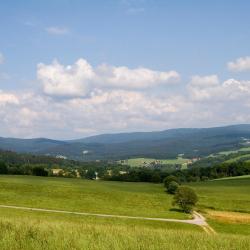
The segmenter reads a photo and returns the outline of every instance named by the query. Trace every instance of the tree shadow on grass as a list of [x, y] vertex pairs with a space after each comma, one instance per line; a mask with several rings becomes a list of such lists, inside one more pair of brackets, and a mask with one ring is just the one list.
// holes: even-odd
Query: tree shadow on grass
[[182, 213], [183, 214], [184, 213], [183, 210], [176, 208], [170, 208], [169, 211], [173, 212]]

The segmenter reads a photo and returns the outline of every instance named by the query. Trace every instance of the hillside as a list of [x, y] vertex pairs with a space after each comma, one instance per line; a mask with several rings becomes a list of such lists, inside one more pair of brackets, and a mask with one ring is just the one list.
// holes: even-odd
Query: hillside
[[4, 138], [0, 138], [0, 149], [7, 150], [12, 150], [18, 152], [27, 152], [39, 154], [62, 155], [72, 159], [83, 160], [110, 159], [124, 159], [134, 157], [145, 157], [161, 159], [168, 158], [175, 158], [180, 154], [184, 154], [185, 158], [189, 158], [205, 156], [225, 150], [234, 150], [248, 144], [250, 139], [250, 125], [234, 125], [232, 126], [209, 128], [187, 128], [173, 129], [156, 132], [123, 133], [117, 134], [106, 134], [89, 137], [77, 140], [64, 141], [45, 139], [26, 139]]

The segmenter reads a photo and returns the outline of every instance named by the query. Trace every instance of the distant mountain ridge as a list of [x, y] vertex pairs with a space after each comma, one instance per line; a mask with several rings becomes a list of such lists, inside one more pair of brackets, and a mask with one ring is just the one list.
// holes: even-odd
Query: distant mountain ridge
[[162, 131], [122, 133], [114, 134], [103, 134], [84, 138], [76, 140], [67, 140], [63, 141], [44, 138], [25, 139], [9, 138], [0, 137], [0, 149], [13, 151], [39, 154], [62, 155], [72, 159], [83, 160], [110, 159], [123, 159], [131, 157], [173, 158], [178, 156], [178, 154], [183, 154], [187, 157], [191, 157], [204, 156], [224, 150], [229, 150], [238, 148], [250, 141], [250, 125], [246, 124], [234, 125], [221, 127], [205, 128], [185, 128], [171, 129]]

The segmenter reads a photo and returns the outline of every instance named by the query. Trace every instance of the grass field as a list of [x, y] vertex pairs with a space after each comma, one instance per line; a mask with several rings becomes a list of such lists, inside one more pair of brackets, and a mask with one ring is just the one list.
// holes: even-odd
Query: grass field
[[172, 165], [177, 164], [186, 165], [189, 161], [190, 163], [190, 159], [182, 158], [183, 157], [179, 157], [175, 159], [162, 159], [144, 158], [133, 158], [126, 160], [125, 160], [124, 164], [127, 164], [131, 166], [132, 167], [138, 167], [142, 166], [155, 162], [162, 164], [168, 164]]
[[56, 218], [51, 218], [47, 215], [43, 217], [41, 215], [24, 213], [19, 214], [15, 212], [15, 214], [1, 214], [0, 229], [0, 249], [6, 250], [13, 249], [23, 250], [44, 249], [62, 250], [67, 249], [106, 250], [137, 250], [141, 249], [160, 250], [186, 250], [201, 249], [199, 250], [218, 249], [243, 249], [247, 249], [250, 243], [250, 239], [246, 236], [239, 235], [235, 236], [229, 235], [208, 235], [203, 232], [198, 231], [190, 226], [185, 225], [166, 224], [158, 227], [138, 224], [134, 222], [134, 225], [125, 225], [124, 222], [120, 223], [116, 221], [112, 221], [91, 219], [71, 218], [66, 220], [60, 216]]
[[42, 208], [66, 210], [71, 211], [113, 214], [148, 217], [177, 218], [188, 218], [185, 214], [171, 210], [172, 196], [165, 193], [162, 185], [141, 183], [131, 183], [96, 181], [90, 181], [81, 179], [51, 178], [24, 176], [0, 176], [0, 203], [11, 205], [25, 206]]
[[[249, 214], [250, 175], [240, 178], [228, 179], [188, 184], [196, 190], [200, 199], [198, 206], [204, 213], [208, 219], [209, 224], [219, 233], [215, 235], [207, 235], [200, 227], [181, 223], [172, 223], [126, 219], [110, 218], [64, 214], [53, 214], [48, 212], [26, 211], [4, 208], [0, 208], [0, 249], [59, 249], [106, 249], [129, 249], [133, 250], [146, 249], [169, 249], [173, 250], [196, 249], [206, 250], [219, 249], [223, 250], [234, 249], [244, 250], [249, 249], [250, 241], [248, 236], [250, 232]], [[75, 179], [35, 177], [27, 176], [0, 176], [0, 203], [4, 204], [75, 211], [140, 216], [174, 218], [186, 218], [186, 215], [176, 211], [171, 211], [171, 203], [172, 197], [164, 192], [162, 185], [146, 183], [133, 183], [90, 181]], [[239, 210], [245, 213], [230, 212]]]
[[219, 180], [217, 180], [202, 182], [188, 184], [196, 190], [199, 196], [199, 203], [198, 205], [200, 209], [209, 209], [240, 212], [250, 213], [250, 176], [246, 176], [238, 178], [226, 178]]

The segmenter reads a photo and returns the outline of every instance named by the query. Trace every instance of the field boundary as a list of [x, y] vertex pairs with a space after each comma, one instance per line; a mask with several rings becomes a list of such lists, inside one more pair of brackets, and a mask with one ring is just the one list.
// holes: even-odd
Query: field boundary
[[133, 216], [120, 215], [106, 214], [93, 213], [83, 212], [78, 212], [62, 210], [48, 209], [29, 207], [18, 206], [10, 205], [0, 205], [0, 208], [4, 208], [21, 210], [32, 211], [44, 212], [55, 213], [69, 214], [87, 216], [92, 216], [101, 217], [130, 219], [143, 220], [156, 221], [169, 222], [173, 222], [191, 224], [201, 226], [204, 230], [205, 232], [210, 233], [215, 233], [215, 231], [207, 224], [206, 220], [202, 215], [197, 212], [193, 212], [193, 219], [185, 220], [178, 219], [158, 218], [145, 217]]

